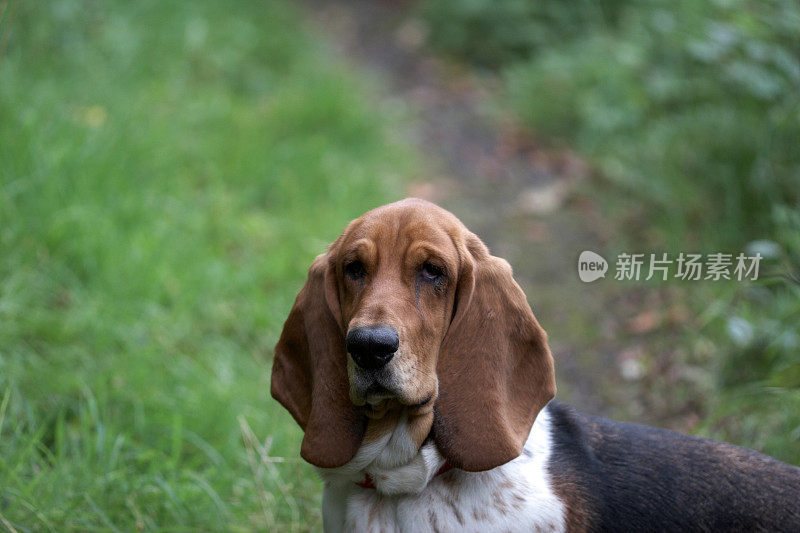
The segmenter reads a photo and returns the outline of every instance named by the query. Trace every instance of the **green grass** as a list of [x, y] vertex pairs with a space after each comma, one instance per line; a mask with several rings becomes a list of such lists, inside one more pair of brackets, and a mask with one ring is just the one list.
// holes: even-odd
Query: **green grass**
[[0, 39], [10, 35], [0, 73], [0, 523], [20, 530], [278, 530], [319, 528], [319, 485], [311, 468], [299, 460], [300, 429], [267, 393], [272, 348], [310, 262], [354, 215], [397, 197], [400, 175], [412, 172], [407, 151], [390, 138], [397, 117], [388, 115], [369, 97], [371, 86], [328, 54], [326, 45], [301, 26], [297, 13], [281, 1], [171, 3], [154, 1], [100, 3], [90, 2], [12, 2], [2, 21]]

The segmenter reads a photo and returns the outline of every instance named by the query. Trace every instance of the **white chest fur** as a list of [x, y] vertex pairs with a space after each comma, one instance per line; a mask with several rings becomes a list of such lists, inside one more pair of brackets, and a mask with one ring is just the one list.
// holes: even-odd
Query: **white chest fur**
[[[362, 447], [351, 462], [339, 469], [318, 469], [324, 482], [323, 505], [324, 528], [327, 532], [352, 531], [362, 532], [531, 531], [565, 531], [565, 505], [553, 493], [546, 468], [551, 446], [549, 414], [546, 407], [539, 413], [521, 455], [513, 461], [489, 471], [476, 473], [453, 470], [439, 476], [433, 476], [445, 462], [431, 441], [418, 450], [408, 437], [402, 417], [393, 433]], [[375, 481], [376, 489], [362, 488], [355, 483], [364, 479], [365, 472]]]

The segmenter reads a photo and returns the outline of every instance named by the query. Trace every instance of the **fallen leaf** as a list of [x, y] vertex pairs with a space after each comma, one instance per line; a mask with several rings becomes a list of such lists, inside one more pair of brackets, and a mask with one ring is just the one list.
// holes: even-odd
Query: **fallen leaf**
[[627, 331], [632, 334], [642, 334], [650, 332], [659, 327], [661, 320], [660, 312], [651, 309], [640, 313], [627, 322]]

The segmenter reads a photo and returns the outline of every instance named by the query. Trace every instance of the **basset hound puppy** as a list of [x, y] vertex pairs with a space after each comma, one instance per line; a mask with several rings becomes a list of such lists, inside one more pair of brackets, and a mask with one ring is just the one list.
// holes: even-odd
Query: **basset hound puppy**
[[288, 317], [275, 350], [271, 392], [304, 430], [301, 457], [317, 467], [324, 484], [323, 515], [325, 531], [425, 532], [466, 531], [800, 531], [800, 469], [744, 448], [654, 428], [585, 416], [556, 401], [553, 359], [545, 336], [505, 260], [492, 256], [485, 245], [452, 214], [426, 200], [408, 199], [372, 210], [349, 224], [327, 253], [317, 257]]

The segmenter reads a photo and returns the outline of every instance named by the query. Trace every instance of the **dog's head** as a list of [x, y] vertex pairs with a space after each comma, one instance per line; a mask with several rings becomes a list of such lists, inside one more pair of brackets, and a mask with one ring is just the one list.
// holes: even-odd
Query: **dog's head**
[[537, 413], [556, 394], [553, 364], [543, 329], [538, 324], [506, 261], [490, 255], [485, 245], [452, 214], [427, 201], [409, 199], [375, 209], [350, 223], [325, 254], [318, 256], [286, 322], [275, 352], [271, 394], [283, 404], [305, 431], [301, 454], [311, 464], [328, 468], [342, 466], [353, 458], [362, 442], [368, 417], [379, 418], [390, 408], [407, 408], [412, 414], [433, 415], [417, 439], [419, 445], [429, 432], [432, 418], [434, 440], [441, 453], [456, 467], [473, 472], [493, 468], [518, 456]]

